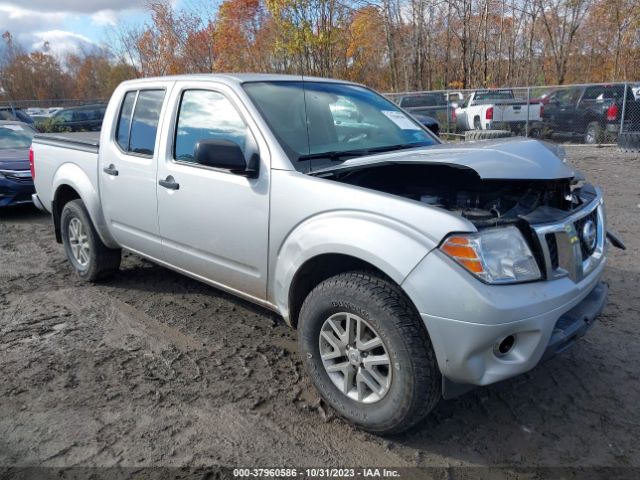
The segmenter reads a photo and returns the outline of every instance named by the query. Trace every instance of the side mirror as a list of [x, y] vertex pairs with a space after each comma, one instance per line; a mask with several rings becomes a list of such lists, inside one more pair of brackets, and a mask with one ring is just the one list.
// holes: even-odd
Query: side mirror
[[195, 151], [195, 161], [199, 164], [210, 167], [228, 170], [232, 173], [253, 178], [257, 177], [258, 171], [258, 153], [253, 154], [248, 163], [241, 148], [237, 143], [227, 140], [219, 139], [217, 140], [202, 140], [197, 143]]

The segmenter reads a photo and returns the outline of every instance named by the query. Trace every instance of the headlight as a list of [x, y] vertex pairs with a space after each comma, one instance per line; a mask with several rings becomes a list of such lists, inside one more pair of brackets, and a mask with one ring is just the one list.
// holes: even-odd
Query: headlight
[[489, 229], [473, 234], [454, 234], [447, 238], [439, 249], [467, 270], [487, 283], [511, 283], [528, 281], [540, 279], [541, 275], [537, 263], [520, 231], [515, 227], [503, 227], [499, 228]]

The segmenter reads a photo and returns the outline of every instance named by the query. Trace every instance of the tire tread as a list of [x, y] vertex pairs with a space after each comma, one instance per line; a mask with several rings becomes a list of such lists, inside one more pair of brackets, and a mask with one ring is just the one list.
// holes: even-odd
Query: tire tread
[[326, 280], [313, 289], [304, 301], [299, 318], [304, 319], [306, 311], [313, 302], [315, 298], [335, 289], [354, 288], [366, 297], [370, 297], [372, 301], [377, 302], [397, 319], [396, 327], [400, 330], [407, 349], [411, 352], [416, 381], [412, 397], [407, 400], [409, 404], [408, 413], [403, 421], [397, 425], [379, 425], [375, 427], [362, 426], [365, 430], [386, 435], [400, 433], [413, 427], [424, 419], [440, 400], [441, 394], [441, 378], [429, 336], [414, 306], [399, 286], [374, 272], [364, 271], [353, 271], [339, 274]]

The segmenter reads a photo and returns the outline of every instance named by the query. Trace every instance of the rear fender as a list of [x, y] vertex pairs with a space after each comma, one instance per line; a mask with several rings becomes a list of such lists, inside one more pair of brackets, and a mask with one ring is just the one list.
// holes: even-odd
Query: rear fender
[[[66, 186], [70, 187], [78, 193], [86, 208], [98, 234], [105, 245], [111, 248], [119, 248], [119, 246], [109, 231], [102, 211], [99, 194], [91, 180], [84, 170], [77, 165], [72, 163], [63, 163], [57, 170], [53, 178], [54, 203], [61, 186]], [[55, 211], [59, 206], [54, 204], [54, 218], [57, 222]]]

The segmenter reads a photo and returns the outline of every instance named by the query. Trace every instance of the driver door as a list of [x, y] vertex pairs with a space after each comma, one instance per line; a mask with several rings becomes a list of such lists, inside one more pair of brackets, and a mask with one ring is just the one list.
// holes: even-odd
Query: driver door
[[[164, 257], [172, 265], [217, 286], [259, 299], [266, 298], [268, 241], [270, 165], [267, 147], [256, 126], [247, 120], [251, 118], [232, 90], [222, 85], [213, 89], [210, 83], [192, 82], [174, 90], [170, 104], [175, 109], [168, 117], [172, 123], [162, 130], [167, 137], [161, 144], [168, 146], [159, 158], [157, 177], [158, 219]], [[198, 142], [204, 140], [230, 140], [239, 145], [247, 157], [256, 154], [260, 156], [257, 178], [249, 178], [227, 170], [200, 165], [195, 160], [195, 149]]]

